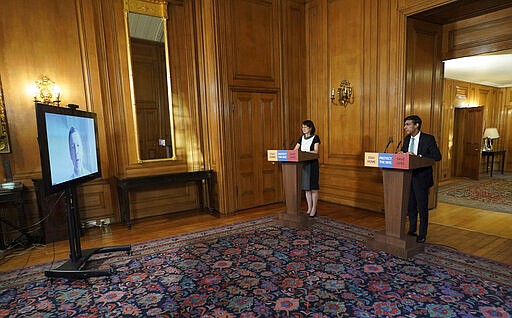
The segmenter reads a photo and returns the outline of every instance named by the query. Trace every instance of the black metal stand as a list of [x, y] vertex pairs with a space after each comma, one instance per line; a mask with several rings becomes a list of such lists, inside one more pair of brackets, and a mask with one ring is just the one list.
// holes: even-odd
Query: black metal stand
[[112, 246], [108, 247], [95, 248], [82, 251], [80, 244], [80, 223], [76, 196], [77, 198], [76, 187], [75, 185], [66, 187], [65, 191], [68, 226], [70, 249], [70, 259], [59, 267], [54, 269], [46, 270], [44, 274], [48, 277], [56, 277], [81, 279], [91, 277], [107, 276], [112, 274], [112, 270], [83, 269], [88, 259], [94, 254], [121, 251], [131, 251], [131, 245]]

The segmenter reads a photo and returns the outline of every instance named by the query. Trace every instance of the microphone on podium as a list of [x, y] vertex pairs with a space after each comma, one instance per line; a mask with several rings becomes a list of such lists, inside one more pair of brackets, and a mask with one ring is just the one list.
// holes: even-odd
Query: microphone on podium
[[402, 143], [402, 140], [400, 140], [395, 150], [395, 153], [398, 153], [400, 147]]
[[393, 138], [391, 137], [390, 136], [387, 144], [384, 150], [384, 153], [386, 153], [388, 148], [393, 141]]

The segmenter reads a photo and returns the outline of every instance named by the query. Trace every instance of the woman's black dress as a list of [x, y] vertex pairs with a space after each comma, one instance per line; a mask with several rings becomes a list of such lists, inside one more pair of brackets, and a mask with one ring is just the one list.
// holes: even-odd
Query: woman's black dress
[[[315, 160], [311, 160], [303, 162], [302, 173], [302, 189], [307, 191], [314, 190], [319, 190], [319, 163], [318, 159], [313, 159]], [[302, 145], [303, 138], [305, 140], [309, 140], [310, 138], [314, 138], [311, 144], [309, 151], [313, 151], [315, 143], [320, 143], [320, 139], [316, 134], [306, 138], [304, 135], [299, 138], [298, 143]]]

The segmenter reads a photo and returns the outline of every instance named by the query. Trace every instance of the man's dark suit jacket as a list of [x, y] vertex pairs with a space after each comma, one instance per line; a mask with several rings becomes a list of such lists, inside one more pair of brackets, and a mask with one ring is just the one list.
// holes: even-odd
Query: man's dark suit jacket
[[[440, 161], [442, 157], [438, 147], [435, 140], [434, 136], [423, 132], [421, 132], [418, 146], [418, 150], [417, 155], [433, 159], [436, 161]], [[431, 166], [428, 167], [420, 168], [413, 170], [412, 179], [413, 186], [417, 189], [421, 189], [430, 188], [433, 184], [433, 170]], [[408, 135], [404, 139], [404, 143], [402, 149], [401, 149], [404, 153], [408, 152], [409, 145], [411, 137], [412, 136]]]

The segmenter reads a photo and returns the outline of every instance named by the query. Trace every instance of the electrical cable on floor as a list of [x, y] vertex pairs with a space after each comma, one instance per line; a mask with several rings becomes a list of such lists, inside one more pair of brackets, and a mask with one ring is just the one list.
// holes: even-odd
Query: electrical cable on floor
[[55, 242], [52, 242], [53, 255], [51, 263], [48, 270], [51, 270], [53, 266], [55, 259], [56, 255]]

